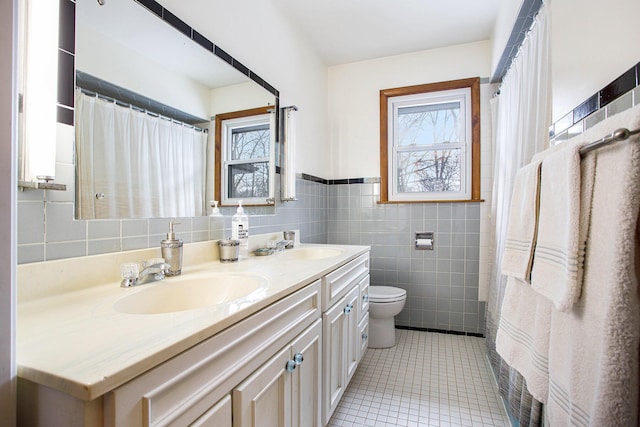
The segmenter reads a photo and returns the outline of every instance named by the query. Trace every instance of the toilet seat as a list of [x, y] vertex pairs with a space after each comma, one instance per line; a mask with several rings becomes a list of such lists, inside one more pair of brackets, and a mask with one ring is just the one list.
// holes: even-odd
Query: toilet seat
[[396, 302], [401, 301], [406, 298], [406, 290], [399, 288], [387, 286], [371, 286], [369, 289], [369, 301], [372, 303], [385, 303]]

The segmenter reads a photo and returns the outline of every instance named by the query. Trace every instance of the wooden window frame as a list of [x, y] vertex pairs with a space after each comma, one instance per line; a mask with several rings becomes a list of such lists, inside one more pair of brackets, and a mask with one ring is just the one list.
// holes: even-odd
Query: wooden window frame
[[[215, 178], [214, 179], [214, 199], [220, 201], [220, 206], [230, 206], [222, 204], [222, 150], [223, 138], [222, 134], [223, 130], [223, 122], [227, 120], [261, 115], [268, 114], [272, 112], [274, 108], [272, 105], [239, 111], [220, 114], [215, 116], [215, 142], [214, 165]], [[245, 206], [269, 206], [270, 204], [266, 202], [263, 204], [242, 204]]]
[[[464, 79], [380, 90], [380, 173], [381, 179], [379, 203], [424, 203], [463, 202], [481, 202], [480, 189], [480, 79], [476, 77]], [[464, 88], [471, 88], [471, 163], [470, 172], [471, 198], [467, 200], [429, 200], [426, 192], [424, 200], [389, 200], [389, 192], [390, 178], [388, 173], [389, 151], [388, 133], [389, 129], [389, 113], [388, 109], [389, 99], [401, 96], [443, 91]]]

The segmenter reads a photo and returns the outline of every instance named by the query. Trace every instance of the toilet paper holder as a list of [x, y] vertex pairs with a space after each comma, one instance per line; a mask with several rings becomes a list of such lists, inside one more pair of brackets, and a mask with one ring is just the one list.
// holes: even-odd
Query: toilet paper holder
[[415, 232], [415, 250], [434, 250], [434, 232]]

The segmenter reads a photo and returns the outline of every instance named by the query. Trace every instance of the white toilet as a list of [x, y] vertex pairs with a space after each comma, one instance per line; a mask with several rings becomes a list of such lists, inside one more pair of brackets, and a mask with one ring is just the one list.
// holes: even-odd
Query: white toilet
[[396, 342], [394, 316], [400, 313], [405, 305], [406, 297], [406, 290], [400, 288], [385, 286], [371, 286], [369, 289], [369, 337], [368, 348], [386, 348], [395, 346]]

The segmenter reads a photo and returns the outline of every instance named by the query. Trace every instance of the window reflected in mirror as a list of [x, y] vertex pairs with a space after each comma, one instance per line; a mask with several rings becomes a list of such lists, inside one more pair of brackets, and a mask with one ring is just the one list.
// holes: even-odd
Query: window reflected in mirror
[[273, 107], [258, 108], [217, 115], [215, 119], [216, 125], [216, 198], [222, 201], [223, 206], [237, 205], [241, 199], [244, 205], [266, 205], [273, 186], [274, 156], [275, 149], [274, 144]]

